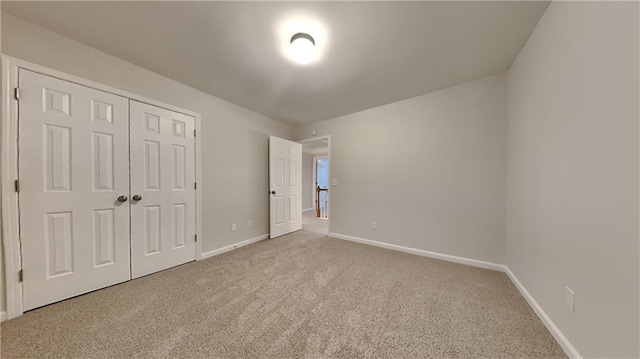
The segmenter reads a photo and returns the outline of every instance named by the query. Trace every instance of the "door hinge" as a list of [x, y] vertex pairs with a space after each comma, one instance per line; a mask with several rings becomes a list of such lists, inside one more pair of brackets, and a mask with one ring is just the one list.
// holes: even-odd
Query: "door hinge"
[[194, 137], [196, 137], [196, 129], [194, 129]]
[[19, 282], [23, 282], [23, 270], [21, 270], [18, 272], [18, 276]]
[[198, 235], [196, 234], [195, 234], [195, 241], [196, 243], [198, 239]]
[[197, 182], [194, 182], [194, 189], [197, 189]]
[[20, 89], [16, 87], [15, 89], [14, 87], [14, 96], [15, 100], [19, 100], [20, 98]]
[[20, 187], [19, 180], [15, 180], [14, 183], [15, 192], [19, 192], [20, 191]]

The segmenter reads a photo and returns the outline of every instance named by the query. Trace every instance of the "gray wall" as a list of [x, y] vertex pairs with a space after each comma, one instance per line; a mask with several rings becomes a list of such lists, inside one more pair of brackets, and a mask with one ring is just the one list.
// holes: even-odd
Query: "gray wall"
[[[2, 13], [2, 53], [160, 101], [200, 113], [202, 117], [202, 182], [198, 189], [202, 194], [202, 232], [200, 236], [204, 253], [234, 243], [268, 233], [268, 136], [273, 135], [290, 139], [294, 131], [291, 127], [194, 89], [31, 24], [10, 15]], [[231, 223], [238, 223], [238, 232], [231, 232]], [[248, 228], [247, 223], [251, 218], [254, 222], [254, 228]]]
[[[591, 358], [639, 357], [639, 247], [639, 174], [639, 73], [638, 2], [552, 2], [508, 73], [509, 130], [508, 135], [508, 206], [506, 248], [506, 263], [554, 322], [583, 356]], [[565, 304], [565, 285], [576, 293], [576, 312], [572, 315]]]
[[[504, 227], [506, 155], [506, 74], [501, 74], [436, 92], [353, 114], [297, 128], [295, 136], [299, 139], [312, 137], [312, 132], [315, 128], [319, 135], [331, 135], [331, 177], [338, 180], [338, 186], [331, 188], [331, 232], [414, 248], [503, 264], [504, 254]], [[377, 221], [377, 230], [371, 230], [371, 221]]]

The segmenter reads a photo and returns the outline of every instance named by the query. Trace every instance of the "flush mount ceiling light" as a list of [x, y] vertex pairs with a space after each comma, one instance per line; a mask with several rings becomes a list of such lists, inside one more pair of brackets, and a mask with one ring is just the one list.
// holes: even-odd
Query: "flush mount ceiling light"
[[300, 64], [308, 64], [314, 58], [315, 46], [315, 42], [314, 38], [310, 34], [300, 32], [295, 34], [291, 37], [290, 44], [290, 52], [292, 60]]
[[324, 61], [328, 54], [328, 50], [331, 44], [331, 36], [326, 24], [314, 14], [298, 9], [283, 13], [280, 17], [274, 19], [274, 44], [281, 56], [293, 65], [304, 67], [318, 66]]

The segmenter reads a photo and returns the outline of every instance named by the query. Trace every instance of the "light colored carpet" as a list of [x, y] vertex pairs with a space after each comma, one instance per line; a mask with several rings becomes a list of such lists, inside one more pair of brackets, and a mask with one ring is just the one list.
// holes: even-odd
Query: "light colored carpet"
[[334, 239], [304, 230], [293, 234], [261, 242], [212, 258], [188, 264], [32, 311], [21, 317], [2, 323], [2, 358], [385, 358], [565, 358], [561, 349], [504, 274]]
[[314, 232], [322, 234], [328, 234], [328, 220], [324, 219], [320, 219], [316, 217], [316, 213], [314, 209], [314, 211], [307, 211], [302, 213], [303, 225], [303, 229]]

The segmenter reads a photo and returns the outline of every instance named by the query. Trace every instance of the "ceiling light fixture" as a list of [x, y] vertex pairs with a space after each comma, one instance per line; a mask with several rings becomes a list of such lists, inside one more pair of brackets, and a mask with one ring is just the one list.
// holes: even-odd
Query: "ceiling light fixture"
[[300, 64], [308, 64], [313, 59], [314, 55], [315, 40], [312, 36], [306, 33], [299, 32], [295, 34], [291, 37], [290, 44], [291, 56], [294, 61]]

